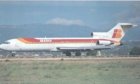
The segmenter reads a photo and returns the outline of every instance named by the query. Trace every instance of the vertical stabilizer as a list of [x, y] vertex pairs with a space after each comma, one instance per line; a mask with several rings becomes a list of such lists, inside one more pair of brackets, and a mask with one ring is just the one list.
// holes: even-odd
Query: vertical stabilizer
[[132, 24], [133, 23], [118, 23], [116, 26], [109, 31], [108, 32], [109, 36], [110, 34], [110, 38], [112, 38], [114, 40], [119, 41], [124, 37], [125, 33], [126, 30], [135, 26], [137, 26]]

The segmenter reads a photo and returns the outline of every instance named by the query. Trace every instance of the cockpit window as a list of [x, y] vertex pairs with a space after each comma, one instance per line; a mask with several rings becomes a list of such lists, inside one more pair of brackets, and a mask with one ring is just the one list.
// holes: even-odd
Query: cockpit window
[[6, 41], [4, 42], [2, 43], [4, 44], [10, 44], [10, 42]]

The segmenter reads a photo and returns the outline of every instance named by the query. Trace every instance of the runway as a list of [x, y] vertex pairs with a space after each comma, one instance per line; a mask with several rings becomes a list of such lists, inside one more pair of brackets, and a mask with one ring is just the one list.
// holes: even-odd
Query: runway
[[48, 58], [50, 57], [44, 58], [37, 57], [31, 58], [16, 58], [12, 57], [14, 58], [0, 58], [0, 61], [7, 61], [5, 60], [12, 61], [102, 61], [117, 60], [140, 60], [140, 57], [57, 57], [51, 58], [53, 57]]

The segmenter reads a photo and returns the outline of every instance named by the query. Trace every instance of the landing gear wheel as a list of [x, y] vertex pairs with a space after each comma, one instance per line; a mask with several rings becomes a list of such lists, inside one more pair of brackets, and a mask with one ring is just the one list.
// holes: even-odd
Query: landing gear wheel
[[16, 52], [11, 52], [10, 56], [13, 57], [17, 56], [16, 55]]
[[67, 56], [71, 56], [71, 52], [65, 52], [63, 53]]
[[81, 52], [77, 52], [76, 51], [75, 56], [81, 56]]
[[17, 54], [13, 53], [12, 52], [11, 57], [15, 57], [15, 55]]

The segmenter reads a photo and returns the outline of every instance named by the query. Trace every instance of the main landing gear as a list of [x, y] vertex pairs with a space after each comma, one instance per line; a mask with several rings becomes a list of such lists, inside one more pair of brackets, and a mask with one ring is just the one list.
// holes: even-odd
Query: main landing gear
[[72, 55], [77, 56], [81, 56], [81, 52], [79, 51], [75, 52], [71, 52], [67, 51], [66, 52], [62, 52], [67, 56], [74, 56]]
[[15, 57], [16, 56], [16, 52], [8, 52], [10, 53], [6, 56], [9, 57]]

